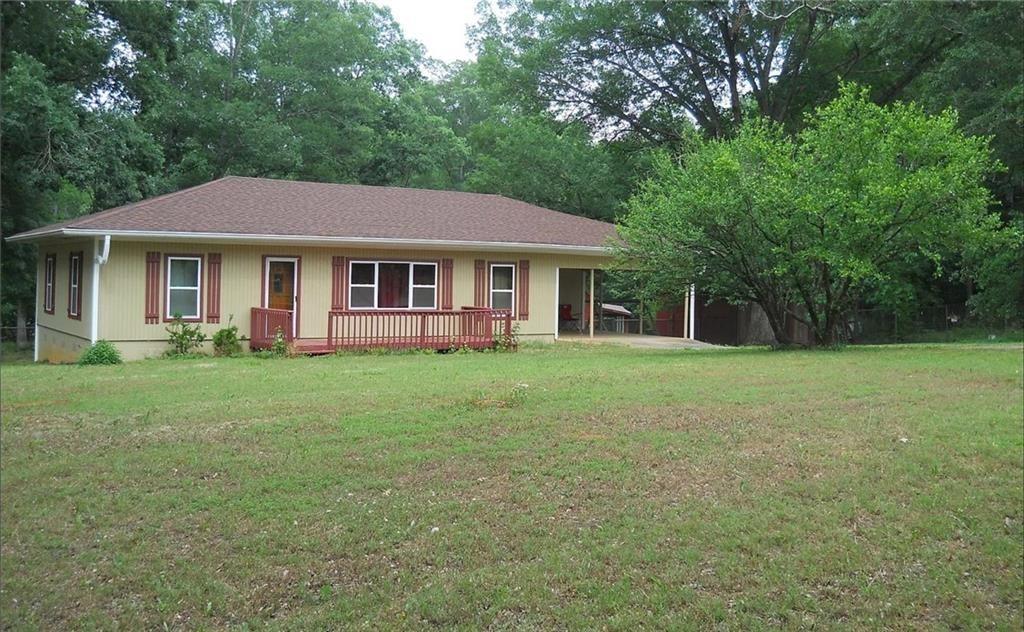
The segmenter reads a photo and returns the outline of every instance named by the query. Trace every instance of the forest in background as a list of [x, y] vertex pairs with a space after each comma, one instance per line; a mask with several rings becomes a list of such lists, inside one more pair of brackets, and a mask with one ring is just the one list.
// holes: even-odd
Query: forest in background
[[[991, 149], [1005, 168], [988, 182], [1006, 223], [1021, 226], [1024, 218], [1024, 4], [1017, 2], [575, 2], [515, 0], [481, 4], [470, 36], [476, 59], [448, 66], [428, 58], [420, 44], [405, 37], [388, 10], [366, 2], [5, 2], [0, 4], [2, 93], [0, 230], [5, 235], [231, 175], [492, 192], [576, 214], [613, 221], [649, 170], [656, 151], [683, 151], [696, 137], [730, 137], [745, 118], [763, 116], [799, 132], [809, 112], [836, 97], [841, 80], [868, 86], [875, 102], [915, 101], [932, 113], [955, 107], [964, 132], [991, 137]], [[2, 325], [10, 327], [31, 317], [35, 283], [33, 246], [2, 244]], [[1019, 248], [1008, 248], [990, 260], [990, 279], [974, 303], [982, 312], [1020, 314], [1024, 262]], [[977, 289], [951, 269], [939, 274], [923, 265], [913, 295], [875, 296], [878, 306], [901, 308], [967, 300]]]

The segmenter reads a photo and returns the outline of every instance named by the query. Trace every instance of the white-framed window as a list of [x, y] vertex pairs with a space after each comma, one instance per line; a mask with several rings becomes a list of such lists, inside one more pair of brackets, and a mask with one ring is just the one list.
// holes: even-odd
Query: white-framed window
[[490, 308], [515, 311], [515, 264], [505, 264], [495, 263], [490, 265]]
[[44, 311], [52, 315], [55, 311], [55, 286], [56, 264], [56, 254], [47, 254], [45, 258], [44, 273]]
[[79, 253], [72, 253], [69, 258], [69, 280], [68, 303], [68, 316], [72, 318], [80, 318], [81, 300], [82, 262], [83, 255], [80, 251]]
[[185, 320], [199, 320], [201, 316], [201, 297], [202, 257], [196, 256], [167, 256], [166, 312], [165, 316], [169, 319], [179, 315]]
[[351, 261], [349, 269], [349, 308], [354, 310], [367, 309], [437, 309], [437, 264], [432, 262], [360, 261]]

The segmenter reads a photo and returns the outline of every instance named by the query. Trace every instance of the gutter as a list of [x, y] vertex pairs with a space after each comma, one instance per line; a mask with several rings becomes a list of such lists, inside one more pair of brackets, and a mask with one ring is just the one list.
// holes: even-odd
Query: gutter
[[220, 242], [256, 242], [305, 245], [417, 248], [427, 248], [457, 250], [479, 250], [560, 254], [570, 253], [585, 256], [611, 256], [611, 246], [587, 246], [514, 242], [470, 241], [430, 239], [405, 239], [362, 237], [338, 237], [307, 235], [246, 234], [234, 233], [113, 230], [105, 230], [74, 228], [57, 228], [42, 232], [13, 236], [7, 239], [12, 242], [35, 240], [47, 237], [103, 237], [108, 240], [111, 236], [128, 240], [173, 240]]
[[109, 257], [110, 245], [111, 238], [110, 234], [105, 234], [103, 237], [102, 253], [100, 253], [100, 240], [97, 236], [94, 246], [94, 254], [91, 281], [92, 288], [90, 299], [91, 307], [90, 330], [90, 343], [94, 344], [98, 341], [100, 267], [106, 263]]

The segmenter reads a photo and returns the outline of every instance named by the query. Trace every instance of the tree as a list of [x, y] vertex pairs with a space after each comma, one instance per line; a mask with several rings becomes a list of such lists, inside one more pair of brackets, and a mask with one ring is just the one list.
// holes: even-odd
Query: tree
[[[0, 230], [5, 236], [45, 224], [150, 196], [162, 187], [162, 150], [130, 114], [139, 103], [150, 70], [158, 69], [168, 57], [175, 12], [174, 4], [144, 3], [132, 6], [97, 3], [38, 2], [26, 3], [9, 2], [0, 4], [2, 44], [0, 50], [2, 101], [0, 168]], [[34, 301], [35, 248], [22, 244], [4, 244], [0, 277], [3, 281], [3, 300], [0, 318], [6, 326], [16, 325], [18, 343], [27, 341], [26, 324]]]
[[753, 118], [743, 123], [732, 140], [695, 140], [678, 161], [664, 154], [656, 161], [656, 174], [631, 201], [622, 228], [627, 244], [623, 254], [634, 263], [647, 286], [664, 292], [695, 282], [713, 297], [738, 302], [754, 301], [764, 309], [779, 344], [791, 343], [784, 326], [787, 316], [807, 324], [818, 344], [831, 345], [843, 340], [847, 316], [868, 289], [903, 284], [908, 262], [927, 260], [937, 267], [955, 260], [968, 244], [979, 248], [998, 239], [999, 216], [989, 211], [991, 197], [983, 182], [996, 167], [989, 155], [987, 139], [967, 136], [957, 130], [957, 116], [952, 110], [930, 117], [917, 105], [898, 103], [883, 107], [872, 103], [867, 90], [847, 83], [838, 98], [812, 115], [805, 130], [793, 138], [774, 123]]
[[505, 86], [510, 98], [552, 109], [565, 117], [585, 121], [597, 132], [607, 136], [629, 131], [657, 144], [679, 140], [683, 122], [691, 119], [708, 136], [730, 135], [748, 112], [798, 126], [803, 113], [835, 95], [836, 78], [871, 81], [877, 99], [884, 103], [899, 97], [905, 88], [964, 38], [964, 20], [975, 8], [957, 3], [908, 3], [754, 0], [719, 2], [539, 2], [516, 0], [502, 17], [486, 12], [477, 30], [483, 74]]
[[628, 187], [619, 177], [609, 155], [603, 147], [593, 142], [585, 129], [578, 125], [559, 124], [543, 116], [530, 117], [516, 117], [506, 121], [490, 121], [475, 127], [471, 137], [477, 150], [476, 169], [467, 177], [466, 186], [471, 191], [495, 193], [569, 213], [607, 220], [614, 219], [620, 202], [626, 198]]

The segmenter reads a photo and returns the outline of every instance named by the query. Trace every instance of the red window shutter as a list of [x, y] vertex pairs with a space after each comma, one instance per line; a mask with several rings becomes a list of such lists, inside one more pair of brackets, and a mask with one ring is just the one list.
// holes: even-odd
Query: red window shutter
[[487, 298], [487, 268], [485, 260], [475, 260], [475, 266], [474, 289], [474, 305], [478, 307], [485, 307], [489, 305]]
[[517, 303], [519, 320], [528, 320], [529, 316], [529, 260], [520, 260], [518, 267], [518, 286], [517, 291], [518, 295], [518, 299]]
[[440, 280], [441, 310], [453, 310], [453, 260], [449, 258], [445, 258], [441, 260], [441, 273]]
[[145, 301], [145, 323], [150, 324], [155, 324], [159, 322], [160, 308], [160, 263], [161, 261], [159, 252], [147, 252], [146, 257], [146, 278]]
[[209, 253], [208, 256], [207, 313], [207, 323], [220, 323], [220, 318], [221, 271], [221, 253]]
[[346, 292], [347, 257], [335, 256], [332, 259], [332, 281], [331, 285], [332, 289], [331, 309], [337, 311], [344, 310], [346, 302], [345, 298]]

